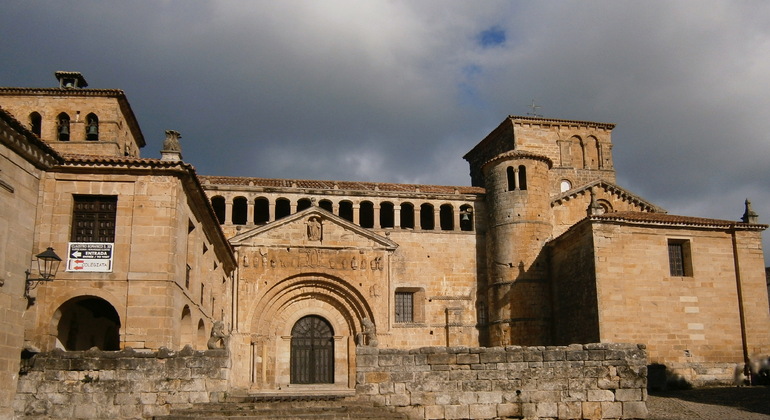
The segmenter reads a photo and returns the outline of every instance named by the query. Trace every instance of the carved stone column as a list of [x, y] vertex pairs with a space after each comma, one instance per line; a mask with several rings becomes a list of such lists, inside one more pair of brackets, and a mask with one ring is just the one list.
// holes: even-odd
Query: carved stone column
[[399, 205], [394, 205], [394, 229], [402, 227], [401, 226], [401, 217], [400, 219], [401, 206]]
[[232, 199], [231, 197], [227, 197], [225, 201], [225, 224], [227, 225], [231, 225], [232, 223], [232, 216], [233, 204]]
[[360, 226], [360, 205], [355, 203], [352, 205], [353, 211], [353, 223]]
[[248, 200], [247, 203], [247, 219], [246, 224], [249, 225], [253, 225], [254, 223], [254, 201], [252, 200]]

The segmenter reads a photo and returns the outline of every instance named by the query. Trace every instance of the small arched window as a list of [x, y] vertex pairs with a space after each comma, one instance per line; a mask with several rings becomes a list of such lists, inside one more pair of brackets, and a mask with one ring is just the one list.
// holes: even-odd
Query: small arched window
[[518, 167], [518, 181], [519, 189], [522, 190], [527, 190], [527, 179], [526, 168], [523, 164]]
[[513, 167], [508, 166], [506, 171], [507, 175], [507, 191], [512, 191], [516, 189], [516, 179], [515, 173]]
[[414, 208], [413, 204], [406, 202], [401, 204], [400, 215], [400, 223], [402, 228], [414, 229], [415, 225]]
[[460, 227], [462, 231], [473, 231], [473, 210], [472, 206], [466, 204], [460, 207]]
[[570, 181], [565, 179], [560, 181], [560, 192], [564, 192], [569, 191], [572, 187], [572, 185]]
[[421, 205], [420, 210], [420, 228], [423, 230], [431, 230], [435, 229], [435, 225], [434, 208], [431, 204], [426, 203]]
[[364, 201], [360, 203], [359, 224], [360, 226], [366, 228], [373, 228], [374, 224], [374, 207], [372, 202]]
[[97, 116], [93, 113], [89, 113], [86, 118], [86, 140], [91, 141], [95, 141], [99, 139], [99, 121]]
[[311, 207], [312, 203], [310, 199], [306, 198], [301, 198], [303, 199], [298, 200], [297, 207], [297, 212], [304, 210]]
[[70, 120], [69, 115], [63, 112], [58, 115], [57, 120], [57, 139], [60, 141], [70, 141]]
[[269, 220], [269, 200], [264, 197], [260, 197], [255, 199], [254, 208], [254, 224], [266, 224]]
[[380, 204], [380, 228], [393, 228], [395, 220], [394, 219], [394, 207], [393, 203], [389, 202], [384, 202]]
[[42, 119], [41, 115], [37, 112], [32, 112], [29, 116], [30, 126], [30, 130], [39, 137], [41, 136], [42, 123]]
[[276, 220], [291, 215], [291, 205], [289, 200], [285, 198], [280, 198], [276, 200], [275, 212], [275, 216]]
[[333, 203], [329, 200], [321, 200], [319, 203], [319, 207], [331, 213], [333, 212]]
[[211, 198], [211, 203], [214, 210], [216, 216], [220, 224], [225, 224], [225, 201], [224, 197], [220, 196], [215, 196]]
[[348, 201], [341, 201], [339, 207], [339, 217], [340, 217], [348, 221], [353, 222], [353, 206], [352, 202]]
[[233, 202], [232, 211], [232, 223], [238, 225], [245, 225], [247, 222], [247, 206], [248, 208], [247, 199], [244, 197], [241, 196], [234, 198]]
[[452, 206], [448, 204], [440, 205], [439, 213], [440, 218], [440, 226], [441, 230], [449, 231], [454, 229], [454, 210]]

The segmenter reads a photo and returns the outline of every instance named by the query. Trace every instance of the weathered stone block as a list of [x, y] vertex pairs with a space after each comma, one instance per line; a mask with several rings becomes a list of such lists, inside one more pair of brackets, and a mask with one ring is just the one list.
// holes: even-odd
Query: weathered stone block
[[600, 402], [605, 401], [615, 401], [615, 394], [610, 390], [590, 390], [590, 388], [587, 392], [587, 399], [590, 401], [596, 401]]
[[582, 406], [580, 402], [557, 402], [558, 408], [558, 419], [578, 419], [582, 418]]
[[619, 389], [615, 390], [615, 400], [623, 402], [626, 401], [642, 401], [642, 394], [641, 389], [635, 388], [637, 389]]
[[430, 420], [434, 420], [445, 419], [444, 405], [426, 405], [424, 414], [426, 419]]
[[583, 419], [592, 420], [598, 420], [602, 419], [602, 403], [598, 402], [588, 401], [581, 403]]
[[622, 403], [618, 402], [601, 402], [601, 410], [603, 418], [622, 418], [623, 414]]
[[444, 418], [448, 420], [451, 419], [465, 419], [469, 418], [470, 414], [468, 405], [448, 405], [444, 407], [445, 414]]
[[536, 415], [539, 417], [558, 417], [558, 404], [555, 402], [538, 402], [536, 405]]
[[492, 404], [470, 404], [469, 407], [469, 419], [488, 419], [493, 418], [497, 416], [497, 410], [496, 405]]
[[630, 419], [645, 419], [648, 415], [648, 410], [645, 402], [623, 402], [622, 404], [623, 418]]
[[365, 383], [379, 383], [389, 381], [391, 380], [391, 376], [389, 372], [378, 371], [376, 372], [367, 372], [365, 375]]

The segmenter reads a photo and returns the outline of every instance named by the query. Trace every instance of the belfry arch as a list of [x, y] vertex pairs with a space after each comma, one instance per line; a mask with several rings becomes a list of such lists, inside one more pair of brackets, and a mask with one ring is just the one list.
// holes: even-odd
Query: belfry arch
[[301, 320], [309, 317], [322, 320], [321, 324], [326, 324], [333, 333], [329, 339], [328, 348], [332, 355], [317, 362], [319, 371], [331, 363], [333, 371], [322, 380], [316, 378], [306, 383], [321, 384], [337, 387], [351, 388], [355, 386], [355, 338], [357, 333], [362, 332], [362, 319], [368, 318], [377, 324], [386, 320], [376, 320], [372, 309], [361, 292], [342, 278], [320, 273], [302, 273], [277, 282], [264, 292], [263, 296], [251, 309], [247, 328], [251, 337], [251, 387], [262, 389], [275, 389], [298, 383], [292, 373], [292, 363], [298, 361], [292, 359], [292, 339], [297, 334], [295, 328]]

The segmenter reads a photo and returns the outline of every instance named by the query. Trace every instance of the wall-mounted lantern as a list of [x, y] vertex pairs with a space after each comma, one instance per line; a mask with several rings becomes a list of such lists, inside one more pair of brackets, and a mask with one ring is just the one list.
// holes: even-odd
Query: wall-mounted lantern
[[30, 306], [34, 304], [35, 298], [30, 296], [30, 291], [36, 288], [40, 283], [45, 282], [53, 281], [62, 260], [54, 251], [52, 247], [48, 247], [46, 250], [36, 256], [38, 267], [39, 278], [30, 278], [31, 272], [30, 270], [26, 270], [26, 280], [24, 296], [27, 298]]

